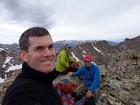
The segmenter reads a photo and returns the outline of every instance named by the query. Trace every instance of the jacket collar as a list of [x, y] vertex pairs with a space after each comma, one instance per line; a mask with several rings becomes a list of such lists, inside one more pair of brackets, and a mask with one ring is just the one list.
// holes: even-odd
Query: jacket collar
[[22, 66], [22, 72], [26, 74], [26, 76], [30, 77], [28, 78], [34, 78], [32, 79], [44, 81], [48, 83], [51, 83], [52, 85], [52, 81], [58, 76], [58, 73], [55, 69], [51, 72], [47, 74], [40, 72], [28, 66], [28, 64], [24, 62]]

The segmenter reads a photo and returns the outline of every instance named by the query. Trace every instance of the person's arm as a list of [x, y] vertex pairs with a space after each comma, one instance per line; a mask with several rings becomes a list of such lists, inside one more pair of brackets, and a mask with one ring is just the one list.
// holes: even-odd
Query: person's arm
[[80, 69], [75, 72], [68, 72], [67, 75], [70, 76], [76, 77], [74, 76], [80, 76], [82, 74], [83, 68], [82, 66]]
[[83, 70], [83, 66], [75, 72], [72, 73], [72, 76], [75, 77], [76, 76], [80, 76], [81, 75]]
[[68, 57], [68, 61], [74, 63], [78, 63], [76, 60], [70, 57]]
[[66, 61], [67, 57], [66, 53], [64, 52], [62, 52], [61, 55], [60, 61], [62, 65], [66, 68], [70, 67], [69, 66], [69, 62]]
[[93, 80], [94, 80], [89, 88], [90, 91], [93, 92], [94, 92], [99, 85], [100, 83], [100, 71], [98, 67], [99, 66], [94, 65], [94, 68], [93, 68], [95, 72], [94, 71]]

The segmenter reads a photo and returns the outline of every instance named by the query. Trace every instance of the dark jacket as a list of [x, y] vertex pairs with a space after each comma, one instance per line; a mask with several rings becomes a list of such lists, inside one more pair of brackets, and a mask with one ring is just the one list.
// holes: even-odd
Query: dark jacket
[[30, 68], [25, 62], [22, 67], [22, 72], [17, 76], [15, 80], [7, 90], [3, 100], [2, 105], [62, 105], [61, 101], [57, 92], [55, 89], [52, 84], [52, 81], [58, 76], [56, 71], [54, 70], [53, 72], [46, 74], [44, 74], [31, 68]]

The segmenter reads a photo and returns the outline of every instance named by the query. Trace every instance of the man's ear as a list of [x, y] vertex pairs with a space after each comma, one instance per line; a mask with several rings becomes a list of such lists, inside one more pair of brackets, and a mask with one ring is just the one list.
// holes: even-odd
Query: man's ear
[[21, 49], [18, 53], [19, 58], [25, 62], [29, 61], [28, 60], [27, 56], [27, 52], [22, 50]]

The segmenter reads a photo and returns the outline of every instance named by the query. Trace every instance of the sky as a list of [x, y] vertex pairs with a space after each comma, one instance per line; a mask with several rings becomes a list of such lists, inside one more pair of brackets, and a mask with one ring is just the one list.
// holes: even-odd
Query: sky
[[140, 0], [0, 0], [0, 43], [5, 44], [19, 43], [18, 42], [19, 38], [22, 33], [27, 29], [31, 27], [37, 27], [35, 26], [43, 27], [47, 28], [52, 36], [54, 42], [62, 40], [107, 40], [117, 42], [121, 42], [125, 40], [125, 38], [132, 38], [136, 37], [140, 35]]

